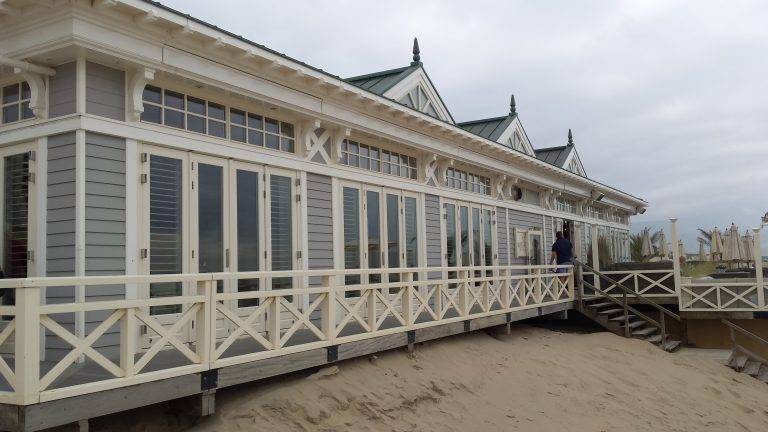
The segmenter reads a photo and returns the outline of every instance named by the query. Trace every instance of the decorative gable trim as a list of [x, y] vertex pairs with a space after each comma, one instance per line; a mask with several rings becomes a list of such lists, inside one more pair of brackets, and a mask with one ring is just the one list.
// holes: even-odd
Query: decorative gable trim
[[[504, 132], [499, 137], [497, 141], [501, 144], [505, 145], [531, 156], [535, 156], [534, 150], [526, 134], [518, 117], [515, 116], [510, 124]], [[519, 143], [519, 148], [518, 148], [509, 144]]]
[[[428, 76], [422, 67], [419, 67], [410, 74], [384, 93], [383, 96], [404, 104], [406, 104], [400, 101], [416, 95], [420, 106], [411, 106], [415, 109], [444, 121], [455, 124], [454, 120]], [[420, 100], [419, 96], [419, 88], [426, 98], [428, 102]], [[434, 110], [434, 115], [422, 109], [429, 107]]]
[[567, 170], [575, 174], [579, 175], [583, 177], [587, 177], [586, 172], [575, 147], [571, 147], [571, 151], [564, 162], [562, 168]]

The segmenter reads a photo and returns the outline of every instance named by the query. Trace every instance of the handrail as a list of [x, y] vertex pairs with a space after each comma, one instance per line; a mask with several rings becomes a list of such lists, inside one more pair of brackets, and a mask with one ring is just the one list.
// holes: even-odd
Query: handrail
[[[603, 279], [618, 287], [626, 293], [634, 296], [647, 304], [652, 306], [661, 312], [671, 317], [680, 322], [682, 321], [681, 317], [673, 312], [653, 301], [637, 293], [611, 278], [589, 266], [577, 259], [573, 259], [575, 263], [589, 270]], [[607, 295], [606, 293], [601, 291], [602, 295]]]
[[743, 335], [748, 337], [768, 347], [768, 341], [760, 336], [753, 333], [749, 331], [726, 319], [721, 319], [724, 324], [732, 329], [737, 331]]
[[603, 295], [607, 299], [613, 302], [622, 307], [626, 307], [626, 310], [631, 312], [637, 315], [655, 325], [659, 327], [662, 325], [653, 318], [649, 317], [636, 309], [628, 305], [624, 305], [624, 303], [618, 300], [601, 289], [583, 280], [582, 281], [583, 283], [589, 286], [589, 288], [594, 290]]

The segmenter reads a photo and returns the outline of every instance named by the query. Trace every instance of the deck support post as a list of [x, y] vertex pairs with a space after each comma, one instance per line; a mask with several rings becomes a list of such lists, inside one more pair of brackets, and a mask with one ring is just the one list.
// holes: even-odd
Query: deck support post
[[40, 358], [41, 347], [40, 342], [40, 287], [25, 287], [16, 289], [16, 306], [14, 350], [15, 364], [15, 387], [19, 404], [27, 405], [39, 402]]
[[79, 432], [88, 432], [89, 430], [89, 420], [87, 419], [82, 419], [77, 422]]
[[210, 389], [202, 392], [197, 398], [199, 405], [199, 411], [200, 416], [207, 416], [215, 414], [215, 399], [216, 389]]
[[753, 228], [754, 256], [754, 262], [756, 277], [758, 307], [762, 309], [766, 307], [765, 300], [765, 290], [763, 274], [763, 268], [761, 246], [761, 240], [760, 236], [761, 228]]

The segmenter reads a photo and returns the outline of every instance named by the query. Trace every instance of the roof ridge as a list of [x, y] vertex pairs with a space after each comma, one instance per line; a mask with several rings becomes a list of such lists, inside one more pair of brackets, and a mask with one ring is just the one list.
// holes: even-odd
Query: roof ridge
[[483, 119], [473, 120], [462, 122], [457, 122], [456, 124], [457, 126], [464, 125], [487, 122], [503, 120], [511, 116], [507, 115], [504, 115], [504, 116], [495, 117]]
[[396, 73], [401, 73], [410, 68], [414, 66], [408, 66], [397, 68], [376, 72], [351, 77], [343, 78], [344, 81], [352, 81], [371, 78], [380, 76], [385, 75], [392, 75]]
[[545, 151], [558, 150], [562, 150], [566, 148], [567, 146], [568, 145], [565, 145], [561, 146], [556, 146], [548, 147], [544, 148], [534, 149], [534, 151]]

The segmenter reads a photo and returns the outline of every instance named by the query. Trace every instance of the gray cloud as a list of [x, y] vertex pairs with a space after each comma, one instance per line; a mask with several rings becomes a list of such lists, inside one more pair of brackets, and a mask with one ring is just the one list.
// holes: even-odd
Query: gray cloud
[[590, 177], [647, 199], [652, 204], [646, 214], [633, 219], [634, 227], [665, 225], [668, 216], [680, 217], [681, 235], [690, 251], [696, 249], [695, 228], [728, 225], [732, 220], [743, 228], [756, 225], [768, 206], [768, 168], [768, 127], [768, 79], [768, 5], [758, 1], [707, 2], [701, 1], [564, 1], [542, 2], [500, 1], [453, 2], [443, 1], [227, 1], [212, 8], [210, 2], [199, 0], [172, 0], [164, 3], [340, 76], [350, 76], [405, 65], [410, 61], [411, 38], [418, 35], [425, 67], [458, 121], [501, 115], [507, 111], [508, 94], [515, 92], [520, 116], [535, 147], [564, 144], [568, 127], [573, 129], [577, 147]]

